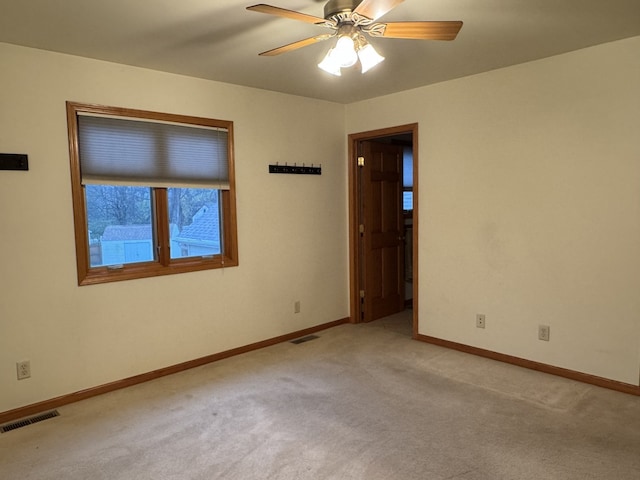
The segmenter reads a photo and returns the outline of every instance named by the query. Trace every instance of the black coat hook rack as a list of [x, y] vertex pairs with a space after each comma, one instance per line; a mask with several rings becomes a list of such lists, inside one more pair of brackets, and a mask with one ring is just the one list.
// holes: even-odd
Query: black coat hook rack
[[321, 166], [316, 166], [312, 165], [307, 167], [304, 163], [301, 167], [296, 164], [289, 166], [286, 162], [284, 166], [277, 163], [269, 165], [269, 173], [294, 174], [321, 175]]

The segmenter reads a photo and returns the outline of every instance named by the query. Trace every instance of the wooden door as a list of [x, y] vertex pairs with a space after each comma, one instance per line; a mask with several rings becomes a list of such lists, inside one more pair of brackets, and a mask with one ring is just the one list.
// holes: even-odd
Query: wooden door
[[364, 140], [360, 145], [365, 164], [359, 168], [360, 176], [360, 212], [361, 272], [360, 285], [365, 288], [361, 292], [362, 317], [363, 321], [372, 321], [402, 311], [404, 307], [404, 246], [402, 204], [402, 182], [403, 150], [401, 146]]

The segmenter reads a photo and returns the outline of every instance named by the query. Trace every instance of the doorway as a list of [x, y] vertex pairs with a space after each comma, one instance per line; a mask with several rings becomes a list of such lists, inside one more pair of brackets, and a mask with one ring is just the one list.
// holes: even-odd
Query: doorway
[[[413, 337], [418, 333], [417, 306], [418, 266], [418, 124], [398, 126], [348, 135], [349, 159], [349, 237], [350, 259], [350, 316], [353, 323], [366, 322], [401, 311], [407, 306], [413, 308]], [[405, 166], [412, 170], [410, 186], [402, 175]], [[406, 151], [412, 155], [407, 164]]]

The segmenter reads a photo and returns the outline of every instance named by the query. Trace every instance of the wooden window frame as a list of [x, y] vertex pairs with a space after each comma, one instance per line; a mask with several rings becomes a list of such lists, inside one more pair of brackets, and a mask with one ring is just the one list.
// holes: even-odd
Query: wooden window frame
[[[67, 102], [67, 116], [73, 209], [76, 250], [78, 285], [88, 285], [182, 273], [237, 266], [239, 264], [238, 257], [237, 226], [233, 137], [233, 122], [197, 117], [73, 102]], [[166, 188], [150, 187], [151, 192], [153, 227], [158, 243], [157, 259], [149, 262], [123, 264], [120, 268], [110, 268], [106, 266], [90, 267], [89, 236], [87, 220], [85, 188], [82, 184], [80, 164], [78, 134], [78, 117], [80, 113], [102, 115], [204, 126], [226, 128], [228, 133], [229, 190], [220, 190], [222, 253], [217, 255], [171, 259], [169, 248], [168, 199]]]

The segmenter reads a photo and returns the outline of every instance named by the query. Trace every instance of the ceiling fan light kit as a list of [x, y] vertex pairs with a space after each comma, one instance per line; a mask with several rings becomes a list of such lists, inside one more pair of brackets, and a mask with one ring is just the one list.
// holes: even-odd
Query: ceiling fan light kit
[[364, 73], [376, 65], [384, 60], [384, 56], [379, 55], [372, 45], [368, 43], [361, 31], [354, 26], [349, 24], [344, 24], [339, 27], [337, 35], [338, 37], [335, 47], [330, 49], [318, 67], [327, 72], [340, 77], [342, 68], [348, 68], [356, 64], [359, 59], [361, 67], [361, 73]]
[[330, 49], [317, 67], [333, 75], [340, 76], [342, 68], [348, 68], [360, 62], [361, 73], [365, 73], [384, 59], [365, 38], [365, 34], [374, 37], [433, 40], [454, 40], [462, 26], [462, 21], [431, 21], [378, 23], [375, 21], [405, 0], [331, 0], [324, 6], [324, 18], [263, 4], [259, 4], [247, 7], [247, 10], [274, 15], [329, 28], [335, 30], [333, 34], [318, 35], [260, 53], [261, 56], [273, 56], [332, 38], [337, 37], [336, 45]]

